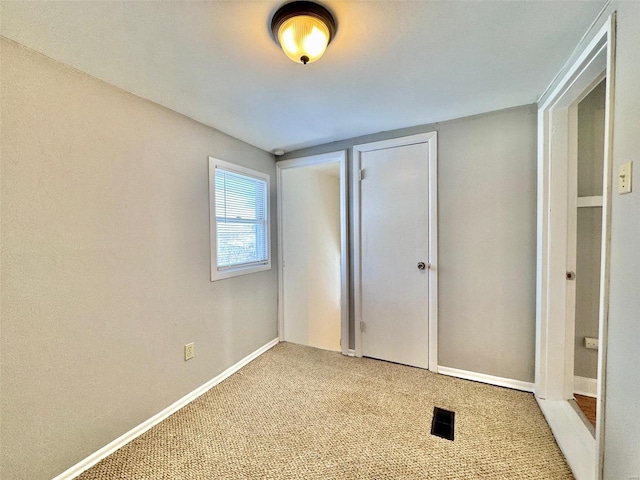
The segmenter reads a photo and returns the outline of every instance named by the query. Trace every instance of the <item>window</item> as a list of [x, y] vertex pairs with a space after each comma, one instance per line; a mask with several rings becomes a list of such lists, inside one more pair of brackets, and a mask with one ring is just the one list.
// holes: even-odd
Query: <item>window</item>
[[209, 164], [210, 214], [211, 248], [211, 280], [214, 281], [235, 276], [271, 269], [270, 249], [269, 198], [269, 176], [263, 173], [235, 165], [210, 157]]

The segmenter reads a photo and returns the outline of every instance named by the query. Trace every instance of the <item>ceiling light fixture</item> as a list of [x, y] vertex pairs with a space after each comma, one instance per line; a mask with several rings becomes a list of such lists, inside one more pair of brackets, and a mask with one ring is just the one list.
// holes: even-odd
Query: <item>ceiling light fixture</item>
[[326, 8], [316, 3], [308, 1], [294, 1], [280, 7], [273, 16], [271, 26], [273, 37], [290, 59], [297, 63], [307, 64], [318, 60], [323, 54], [335, 34], [336, 26], [334, 18]]

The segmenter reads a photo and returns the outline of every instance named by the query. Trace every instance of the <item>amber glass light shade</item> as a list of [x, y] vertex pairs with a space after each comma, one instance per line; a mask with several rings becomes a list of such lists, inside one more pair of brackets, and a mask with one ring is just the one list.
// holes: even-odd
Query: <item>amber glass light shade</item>
[[335, 31], [335, 21], [329, 12], [323, 7], [312, 2], [300, 1], [286, 4], [277, 11], [272, 20], [272, 31], [275, 38], [287, 56], [296, 63], [308, 64], [316, 61], [323, 55]]

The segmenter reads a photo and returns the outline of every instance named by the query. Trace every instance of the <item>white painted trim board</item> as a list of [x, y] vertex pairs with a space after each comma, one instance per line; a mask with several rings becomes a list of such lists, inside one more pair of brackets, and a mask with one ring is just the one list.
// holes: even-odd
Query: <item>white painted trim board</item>
[[609, 283], [611, 240], [611, 219], [613, 184], [613, 142], [616, 69], [616, 15], [614, 11], [601, 30], [601, 36], [606, 31], [607, 39], [607, 73], [605, 115], [605, 138], [604, 149], [606, 158], [603, 173], [603, 207], [602, 214], [604, 247], [602, 251], [601, 263], [599, 329], [598, 374], [596, 409], [596, 479], [604, 479], [605, 425], [606, 373], [607, 369], [609, 293]]
[[568, 401], [563, 400], [557, 401], [545, 400], [535, 397], [568, 464], [577, 480], [594, 480], [596, 476], [596, 464], [593, 460], [596, 456], [596, 441], [589, 430]]
[[584, 197], [577, 197], [577, 208], [582, 208], [603, 207], [603, 196], [588, 196]]
[[196, 399], [258, 357], [279, 343], [279, 339], [276, 338], [258, 349], [244, 358], [201, 386], [181, 398], [160, 412], [127, 432], [55, 477], [53, 480], [71, 480], [90, 468], [109, 455], [130, 442], [150, 429], [171, 415]]
[[597, 398], [597, 379], [590, 378], [578, 376], [574, 376], [574, 393], [577, 394], [590, 397]]
[[523, 391], [531, 393], [534, 391], [534, 384], [531, 382], [526, 382], [518, 380], [495, 376], [474, 372], [453, 368], [441, 366], [438, 366], [437, 373], [462, 379], [469, 380], [492, 385], [502, 387]]

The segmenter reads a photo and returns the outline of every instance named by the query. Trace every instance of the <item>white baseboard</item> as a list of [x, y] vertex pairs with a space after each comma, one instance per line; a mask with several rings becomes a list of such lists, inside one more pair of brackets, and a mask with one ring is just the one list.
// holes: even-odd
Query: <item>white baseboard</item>
[[596, 450], [595, 439], [585, 424], [567, 400], [553, 401], [536, 398], [538, 403], [564, 456], [572, 471], [576, 480], [594, 480], [596, 476]]
[[574, 393], [595, 398], [597, 397], [597, 379], [594, 379], [585, 377], [575, 376], [574, 379]]
[[258, 349], [224, 371], [220, 374], [181, 398], [165, 409], [132, 429], [57, 476], [52, 480], [70, 480], [76, 477], [109, 455], [133, 440], [174, 413], [188, 404], [239, 370], [244, 366], [280, 342], [277, 338]]
[[348, 349], [347, 352], [347, 356], [353, 357], [357, 356], [355, 354], [355, 350], [353, 349]]
[[534, 385], [533, 383], [489, 375], [442, 366], [438, 366], [436, 371], [440, 374], [493, 385], [532, 393], [534, 389]]

